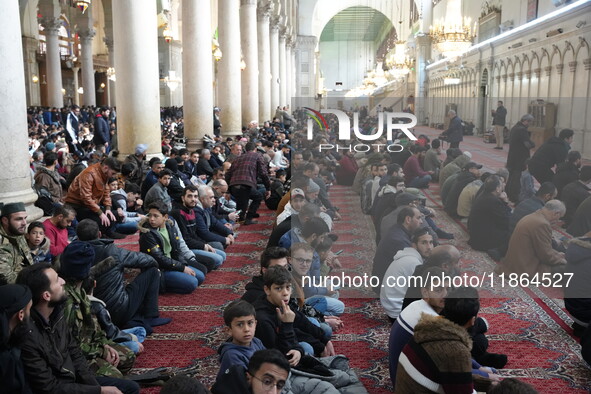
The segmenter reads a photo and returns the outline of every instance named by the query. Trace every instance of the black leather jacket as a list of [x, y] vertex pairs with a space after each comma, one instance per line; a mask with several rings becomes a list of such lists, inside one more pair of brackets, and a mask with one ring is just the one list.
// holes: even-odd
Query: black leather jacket
[[[140, 250], [145, 253], [151, 256], [155, 259], [162, 270], [169, 270], [182, 272], [190, 262], [182, 253], [179, 240], [180, 235], [170, 219], [166, 224], [166, 228], [168, 232], [172, 249], [170, 257], [165, 256], [163, 249], [163, 239], [157, 229], [152, 229], [147, 221], [140, 222]], [[196, 260], [194, 256], [192, 260]]]
[[97, 239], [88, 242], [95, 248], [95, 263], [92, 269], [93, 274], [97, 283], [94, 292], [94, 296], [104, 301], [108, 309], [112, 311], [118, 310], [127, 306], [128, 302], [128, 295], [125, 290], [124, 271], [125, 268], [138, 268], [143, 270], [153, 267], [158, 267], [158, 263], [150, 256], [139, 252], [135, 252], [125, 249], [117, 247], [112, 240]]

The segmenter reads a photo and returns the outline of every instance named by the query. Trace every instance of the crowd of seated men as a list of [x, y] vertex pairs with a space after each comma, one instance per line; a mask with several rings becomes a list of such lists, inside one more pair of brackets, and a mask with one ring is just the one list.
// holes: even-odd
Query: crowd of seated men
[[[31, 165], [40, 206], [50, 218], [28, 224], [24, 203], [4, 203], [0, 216], [0, 257], [2, 360], [9, 392], [139, 392], [139, 385], [127, 376], [152, 329], [171, 322], [158, 314], [158, 293], [190, 294], [227, 260], [226, 250], [235, 242], [236, 230], [256, 223], [261, 202], [275, 212], [275, 224], [267, 246], [261, 253], [260, 272], [246, 287], [243, 297], [228, 304], [223, 313], [229, 339], [220, 346], [220, 369], [212, 393], [270, 390], [299, 393], [336, 389], [350, 393], [367, 392], [330, 338], [345, 325], [339, 316], [346, 312], [338, 291], [321, 279], [343, 268], [332, 248], [338, 237], [341, 215], [329, 195], [333, 182], [349, 186], [360, 195], [362, 213], [370, 215], [377, 235], [372, 274], [380, 280], [375, 288], [392, 326], [389, 341], [390, 374], [396, 393], [433, 392], [471, 393], [474, 387], [495, 390], [522, 382], [499, 378], [496, 371], [507, 363], [507, 356], [488, 352], [487, 321], [478, 317], [479, 299], [476, 289], [437, 287], [425, 279], [421, 286], [395, 287], [382, 284], [388, 276], [420, 276], [426, 279], [436, 273], [459, 276], [459, 251], [447, 242], [455, 237], [438, 226], [437, 212], [427, 207], [422, 190], [438, 179], [446, 214], [456, 218], [467, 217], [471, 246], [501, 260], [499, 269], [508, 272], [564, 272], [565, 266], [589, 276], [581, 261], [589, 257], [588, 238], [581, 237], [567, 249], [551, 237], [551, 228], [568, 210], [547, 181], [512, 209], [504, 189], [507, 179], [506, 171], [482, 174], [469, 153], [452, 147], [442, 164], [440, 144], [424, 136], [399, 153], [317, 152], [316, 145], [334, 141], [336, 134], [321, 132], [311, 141], [296, 126], [304, 112], [278, 108], [274, 122], [252, 123], [235, 139], [215, 136], [210, 147], [192, 152], [172, 146], [182, 127], [182, 110], [163, 110], [162, 147], [163, 159], [146, 160], [147, 144], [138, 144], [133, 154], [122, 158], [116, 150], [116, 120], [109, 108], [72, 107], [61, 116], [32, 111], [29, 116]], [[569, 188], [587, 189], [587, 167], [583, 167], [575, 180], [572, 175], [580, 166], [580, 155], [569, 154], [554, 176], [565, 197]], [[575, 295], [567, 307], [583, 330], [589, 324], [588, 311], [583, 295]], [[112, 241], [139, 232], [139, 253], [121, 248]], [[584, 236], [585, 199], [578, 198], [573, 222]], [[175, 378], [169, 384], [180, 389], [206, 390], [193, 382]], [[537, 241], [528, 257], [514, 245], [522, 245], [525, 239]], [[532, 184], [526, 169], [520, 176], [523, 189]], [[126, 268], [140, 271], [132, 281], [126, 282]]]

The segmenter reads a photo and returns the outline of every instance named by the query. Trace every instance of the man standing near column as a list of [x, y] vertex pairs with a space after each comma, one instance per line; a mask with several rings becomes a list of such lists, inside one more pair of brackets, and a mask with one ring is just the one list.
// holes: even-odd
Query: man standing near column
[[495, 149], [503, 150], [504, 138], [504, 131], [506, 120], [507, 110], [503, 105], [503, 101], [498, 101], [498, 106], [496, 110], [492, 110], [493, 122], [494, 129], [496, 142], [497, 146], [496, 145]]
[[535, 144], [530, 140], [530, 133], [527, 129], [534, 118], [531, 114], [524, 114], [521, 119], [511, 130], [510, 134], [509, 149], [506, 167], [509, 172], [506, 188], [506, 192], [508, 197], [512, 202], [517, 203], [520, 192], [521, 186], [520, 182], [521, 178], [521, 173], [525, 170], [526, 162], [530, 157], [530, 150], [534, 148]]
[[109, 153], [111, 149], [110, 144], [111, 135], [110, 134], [110, 127], [108, 121], [110, 111], [108, 107], [101, 107], [100, 113], [96, 115], [94, 124], [95, 128], [93, 141], [95, 145], [104, 145], [106, 148], [106, 153]]
[[65, 136], [71, 153], [81, 150], [78, 139], [78, 134], [80, 129], [79, 125], [80, 107], [77, 105], [72, 105], [70, 111], [71, 112], [67, 115], [66, 126], [66, 131]]

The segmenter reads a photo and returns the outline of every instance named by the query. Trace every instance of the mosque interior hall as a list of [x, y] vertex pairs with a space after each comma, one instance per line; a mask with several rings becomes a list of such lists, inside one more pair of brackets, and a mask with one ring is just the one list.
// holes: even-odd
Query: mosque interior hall
[[[460, 148], [471, 157], [466, 162], [494, 174], [508, 166], [509, 133], [527, 118], [529, 137], [536, 148], [572, 129], [569, 150], [579, 152], [582, 165], [591, 164], [591, 0], [4, 0], [0, 20], [0, 168], [0, 203], [25, 203], [28, 222], [48, 219], [36, 202], [40, 196], [34, 184], [34, 154], [39, 146], [35, 120], [50, 112], [45, 138], [59, 131], [67, 155], [76, 154], [62, 139], [68, 141], [66, 119], [54, 122], [51, 113], [69, 114], [76, 107], [90, 114], [90, 127], [105, 107], [114, 144], [105, 153], [116, 151], [121, 159], [145, 152], [145, 166], [151, 158], [171, 160], [161, 149], [166, 145], [192, 153], [212, 150], [227, 139], [245, 149], [251, 134], [276, 127], [270, 145], [281, 132], [283, 138], [270, 149], [285, 156], [288, 178], [295, 173], [294, 154], [309, 150], [313, 162], [344, 157], [346, 149], [319, 153], [314, 143], [349, 146], [362, 173], [370, 155], [372, 141], [386, 142], [386, 130], [391, 135], [391, 119], [411, 119], [413, 136], [435, 141], [459, 119], [465, 133]], [[591, 391], [591, 368], [582, 357], [580, 342], [572, 327], [580, 323], [566, 311], [563, 290], [521, 287], [500, 290], [491, 281], [480, 288], [480, 315], [489, 323], [487, 335], [491, 353], [508, 355], [508, 364], [494, 373], [495, 380], [520, 379], [541, 393], [583, 393]], [[227, 339], [222, 313], [229, 302], [241, 297], [252, 277], [259, 274], [259, 258], [278, 223], [275, 211], [262, 203], [257, 225], [236, 227], [236, 242], [225, 250], [228, 259], [191, 295], [160, 295], [160, 315], [172, 318], [172, 324], [157, 327], [148, 337], [131, 373], [140, 374], [162, 366], [189, 372], [211, 389], [219, 368], [217, 348]], [[389, 339], [392, 325], [373, 289], [342, 287], [343, 326], [333, 333], [334, 351], [345, 356], [362, 389], [354, 393], [396, 393], [389, 374]], [[339, 209], [331, 213], [330, 229], [337, 236], [333, 248], [342, 264], [336, 272], [359, 277], [372, 271], [379, 228], [359, 203], [359, 192], [332, 179], [322, 190]], [[422, 204], [434, 213], [432, 223], [451, 238], [438, 240], [459, 250], [461, 271], [493, 278], [498, 262], [486, 251], [472, 249], [467, 219], [447, 212], [442, 196], [443, 185], [430, 177], [420, 194]], [[507, 111], [503, 123], [506, 143], [494, 146], [496, 110], [501, 106]], [[117, 246], [139, 253], [139, 232], [114, 242]], [[552, 235], [566, 246], [572, 235], [553, 221]], [[360, 119], [376, 135], [361, 135], [357, 130]], [[442, 141], [441, 162], [452, 144]], [[159, 387], [142, 388], [142, 393], [159, 393]], [[351, 127], [334, 129], [344, 121]], [[81, 122], [76, 133], [89, 127]]]

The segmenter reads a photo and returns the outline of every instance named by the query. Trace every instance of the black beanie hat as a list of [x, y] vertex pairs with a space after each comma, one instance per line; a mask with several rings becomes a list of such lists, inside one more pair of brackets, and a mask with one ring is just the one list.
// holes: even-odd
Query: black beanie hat
[[90, 243], [81, 241], [74, 241], [66, 247], [61, 257], [60, 262], [61, 266], [60, 270], [60, 274], [63, 278], [81, 280], [85, 279], [89, 276], [90, 270], [95, 258], [95, 250]]

